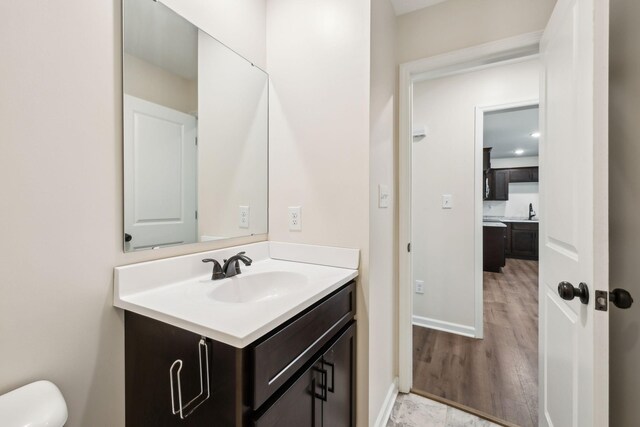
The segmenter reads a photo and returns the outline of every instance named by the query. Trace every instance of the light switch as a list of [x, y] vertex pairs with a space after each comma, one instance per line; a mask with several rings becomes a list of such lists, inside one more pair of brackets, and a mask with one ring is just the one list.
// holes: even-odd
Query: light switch
[[420, 294], [424, 294], [424, 281], [420, 280], [415, 280], [415, 293]]
[[239, 206], [239, 227], [242, 228], [249, 228], [250, 213], [250, 209], [249, 206]]
[[380, 184], [379, 187], [379, 208], [389, 208], [390, 198], [389, 186]]
[[450, 194], [443, 194], [442, 197], [442, 209], [452, 209], [453, 205], [453, 196]]

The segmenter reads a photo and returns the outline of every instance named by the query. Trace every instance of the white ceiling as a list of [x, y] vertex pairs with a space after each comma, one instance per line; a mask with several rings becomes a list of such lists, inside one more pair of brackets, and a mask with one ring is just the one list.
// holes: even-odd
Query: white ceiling
[[126, 0], [124, 4], [124, 51], [170, 72], [192, 80], [197, 77], [197, 55], [198, 29], [192, 24], [161, 3], [151, 0]]
[[447, 0], [391, 0], [395, 11], [396, 15], [400, 15], [408, 13], [424, 8], [446, 1]]
[[[491, 154], [491, 158], [506, 158], [517, 157], [538, 156], [539, 139], [531, 136], [532, 133], [539, 131], [538, 118], [538, 106], [533, 106], [485, 113], [484, 118], [484, 124], [483, 143], [484, 147], [492, 147]], [[525, 151], [520, 156], [513, 153], [519, 148]]]

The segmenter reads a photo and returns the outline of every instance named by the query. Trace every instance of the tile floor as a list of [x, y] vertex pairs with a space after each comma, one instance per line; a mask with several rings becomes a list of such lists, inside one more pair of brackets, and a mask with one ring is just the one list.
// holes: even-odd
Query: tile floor
[[399, 394], [393, 408], [387, 427], [499, 427], [499, 425], [477, 417], [468, 413], [435, 401], [413, 394]]

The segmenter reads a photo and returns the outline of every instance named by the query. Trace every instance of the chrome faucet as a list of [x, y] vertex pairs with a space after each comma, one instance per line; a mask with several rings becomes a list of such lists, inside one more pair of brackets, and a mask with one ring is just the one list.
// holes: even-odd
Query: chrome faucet
[[239, 261], [242, 261], [246, 266], [250, 266], [252, 262], [250, 258], [246, 256], [244, 250], [224, 261], [224, 265], [222, 267], [222, 271], [225, 277], [231, 277], [241, 273]]
[[533, 209], [532, 204], [531, 202], [529, 205], [529, 211], [528, 220], [532, 220], [533, 217], [537, 215]]

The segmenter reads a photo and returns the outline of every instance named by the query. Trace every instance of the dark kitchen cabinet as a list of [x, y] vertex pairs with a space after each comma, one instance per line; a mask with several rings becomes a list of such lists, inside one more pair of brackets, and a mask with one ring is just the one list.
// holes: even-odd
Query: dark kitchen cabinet
[[537, 260], [539, 256], [538, 237], [539, 239], [538, 223], [526, 222], [509, 222], [507, 230], [507, 242], [505, 252], [507, 257], [514, 258]]
[[[125, 316], [125, 425], [137, 427], [202, 426], [238, 427], [261, 426], [315, 426], [355, 426], [355, 284], [353, 280], [244, 348], [238, 348], [165, 323], [126, 311]], [[182, 420], [179, 411], [181, 398], [184, 409]]]
[[483, 229], [483, 271], [500, 272], [500, 269], [505, 266], [505, 255], [506, 227], [484, 226]]
[[492, 147], [486, 147], [484, 148], [483, 149], [483, 171], [487, 171], [490, 169], [491, 165], [490, 157], [491, 153]]
[[513, 183], [534, 182], [538, 182], [538, 167], [524, 167], [522, 168], [514, 168], [508, 169], [509, 177], [509, 182]]
[[488, 193], [484, 199], [490, 201], [503, 201], [508, 200], [509, 190], [508, 192], [509, 178], [509, 172], [505, 169], [492, 169], [487, 172]]

